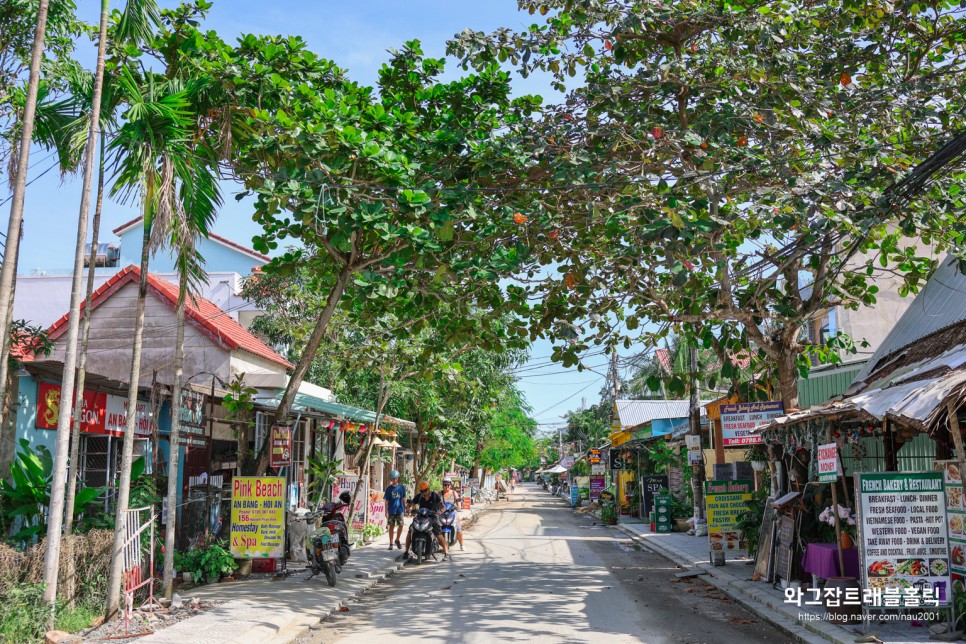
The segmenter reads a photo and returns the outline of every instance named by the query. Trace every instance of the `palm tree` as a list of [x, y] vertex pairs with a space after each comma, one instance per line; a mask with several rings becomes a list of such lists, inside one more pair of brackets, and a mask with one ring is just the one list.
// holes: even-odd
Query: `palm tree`
[[[30, 145], [32, 140], [40, 79], [40, 68], [43, 57], [49, 0], [40, 0], [37, 15], [37, 20], [31, 57], [25, 107], [21, 124], [21, 140], [13, 188], [12, 201], [7, 229], [8, 233], [0, 275], [0, 346], [7, 347], [10, 336], [10, 325], [6, 323], [10, 318], [14, 295], [14, 283], [19, 249], [21, 224], [23, 215]], [[8, 364], [5, 360], [0, 363], [0, 401], [5, 399]]]
[[[114, 183], [112, 194], [119, 196], [124, 203], [139, 198], [142, 208], [143, 237], [128, 394], [128, 410], [136, 409], [140, 370], [144, 319], [150, 255], [165, 242], [162, 232], [170, 230], [170, 221], [176, 214], [178, 185], [192, 185], [197, 172], [198, 159], [191, 153], [192, 119], [190, 97], [197, 88], [193, 81], [183, 82], [167, 80], [147, 71], [137, 76], [130, 65], [120, 69], [119, 86], [127, 106], [117, 138], [108, 146], [113, 155]], [[136, 414], [129, 412], [123, 443], [118, 485], [113, 556], [107, 600], [107, 615], [112, 615], [118, 607], [132, 466]]]
[[[83, 186], [79, 212], [68, 326], [61, 390], [62, 400], [73, 401], [77, 355], [78, 334], [80, 327], [80, 304], [84, 258], [97, 144], [99, 133], [109, 8], [109, 0], [102, 0], [101, 7], [97, 63], [95, 72], [87, 141], [84, 152]], [[73, 412], [72, 405], [62, 404], [59, 412], [52, 485], [48, 522], [48, 540], [44, 563], [44, 597], [51, 605], [51, 618], [53, 614], [57, 590], [62, 530], [66, 490], [67, 470]], [[75, 423], [74, 434], [80, 434], [80, 423]], [[89, 270], [93, 275], [93, 265]]]

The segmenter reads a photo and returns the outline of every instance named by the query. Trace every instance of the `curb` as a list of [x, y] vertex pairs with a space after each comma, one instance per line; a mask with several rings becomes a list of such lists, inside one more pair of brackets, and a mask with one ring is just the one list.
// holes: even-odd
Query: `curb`
[[708, 562], [697, 564], [683, 556], [675, 549], [654, 543], [642, 537], [623, 525], [617, 524], [617, 529], [631, 538], [635, 543], [683, 568], [703, 570], [700, 577], [728, 596], [742, 605], [756, 616], [785, 632], [797, 642], [808, 644], [816, 642], [833, 642], [837, 644], [850, 644], [853, 638], [844, 639], [845, 632], [839, 627], [827, 622], [819, 621], [801, 621], [783, 605], [775, 605], [772, 597], [765, 595], [760, 587], [761, 583], [737, 579], [731, 580], [720, 578], [717, 569]]

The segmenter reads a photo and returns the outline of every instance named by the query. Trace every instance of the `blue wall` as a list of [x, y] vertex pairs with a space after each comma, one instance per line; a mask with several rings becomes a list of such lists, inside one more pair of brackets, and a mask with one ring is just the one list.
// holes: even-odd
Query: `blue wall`
[[[254, 266], [260, 266], [266, 263], [211, 239], [201, 238], [198, 242], [198, 249], [205, 261], [205, 270], [212, 272], [234, 272], [244, 276], [250, 275]], [[141, 227], [135, 227], [120, 236], [121, 242], [121, 256], [119, 266], [123, 268], [132, 264], [136, 266], [140, 264], [143, 234]], [[175, 272], [173, 257], [166, 251], [162, 250], [150, 259], [150, 271], [156, 273], [166, 273]]]
[[658, 436], [670, 434], [674, 432], [677, 429], [688, 424], [688, 418], [665, 419], [654, 419], [651, 424], [652, 430], [652, 436]]

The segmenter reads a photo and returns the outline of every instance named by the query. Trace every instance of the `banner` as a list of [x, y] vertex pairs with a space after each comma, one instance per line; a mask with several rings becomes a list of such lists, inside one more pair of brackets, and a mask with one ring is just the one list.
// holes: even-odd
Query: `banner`
[[[41, 429], [57, 429], [61, 400], [61, 388], [59, 384], [44, 382], [38, 382], [38, 397], [35, 427]], [[107, 394], [98, 393], [88, 390], [84, 390], [81, 417], [81, 432], [99, 434], [106, 434], [105, 422]]]
[[752, 499], [753, 483], [744, 479], [734, 481], [706, 481], [705, 487], [707, 523], [711, 550], [719, 550], [734, 551], [742, 548], [742, 536], [737, 524], [737, 517], [748, 509], [746, 502]]
[[736, 446], [744, 446], [764, 443], [761, 435], [751, 431], [771, 419], [784, 415], [782, 401], [763, 402], [727, 404], [720, 405], [722, 429], [722, 443], [723, 447]]
[[[863, 576], [866, 588], [879, 593], [870, 605], [874, 607], [923, 606], [923, 598], [938, 599], [938, 606], [948, 606], [952, 598], [950, 571], [950, 545], [947, 530], [947, 504], [943, 471], [909, 473], [861, 473], [857, 475], [860, 512], [858, 516], [861, 532]], [[948, 524], [948, 531], [956, 535], [955, 514]], [[957, 563], [957, 551], [953, 547], [952, 562]], [[962, 547], [959, 547], [960, 566], [962, 562]]]
[[367, 521], [368, 522], [385, 528], [387, 524], [386, 503], [384, 500], [369, 501], [369, 513]]
[[272, 425], [270, 435], [270, 468], [277, 469], [291, 465], [292, 439], [292, 427], [283, 425]]
[[206, 396], [189, 388], [183, 388], [181, 406], [179, 417], [180, 421], [179, 444], [202, 446], [206, 445], [206, 437], [207, 419], [205, 415], [206, 406], [205, 402]]
[[272, 477], [237, 477], [232, 480], [230, 542], [230, 553], [235, 557], [248, 558], [280, 558], [284, 556], [285, 538], [285, 504], [286, 484], [284, 478]]

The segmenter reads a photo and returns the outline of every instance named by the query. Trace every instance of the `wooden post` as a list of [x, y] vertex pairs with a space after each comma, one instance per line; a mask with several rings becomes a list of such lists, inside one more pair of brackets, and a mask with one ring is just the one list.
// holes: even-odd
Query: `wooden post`
[[961, 475], [966, 469], [966, 450], [964, 447], [963, 439], [957, 416], [957, 406], [953, 400], [947, 400], [947, 409], [949, 420], [949, 431], [952, 436]]
[[711, 421], [715, 453], [715, 462], [718, 464], [725, 464], [725, 453], [723, 443], [723, 424], [720, 415], [720, 404], [719, 406], [719, 413], [716, 421]]
[[[832, 495], [833, 513], [836, 538], [836, 549], [838, 557], [840, 576], [845, 576], [844, 558], [841, 541], [841, 529], [840, 520], [838, 512], [838, 498], [836, 482], [834, 481], [830, 484]], [[827, 428], [826, 438], [827, 442], [832, 442], [831, 435], [831, 426]], [[838, 459], [837, 448], [836, 449], [836, 459]], [[836, 470], [836, 479], [838, 478], [838, 474]]]

